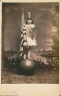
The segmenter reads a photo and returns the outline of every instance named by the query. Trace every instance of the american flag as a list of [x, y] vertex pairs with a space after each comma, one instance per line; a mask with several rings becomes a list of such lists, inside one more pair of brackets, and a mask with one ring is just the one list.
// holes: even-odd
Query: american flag
[[24, 55], [24, 46], [27, 46], [27, 42], [26, 33], [26, 29], [24, 24], [23, 29], [21, 32], [21, 36], [20, 45], [20, 56], [23, 57]]
[[20, 55], [23, 59], [24, 55], [24, 46], [28, 45], [27, 44], [26, 33], [25, 23], [24, 14], [24, 10], [22, 9], [23, 10], [22, 15], [21, 28], [21, 33], [20, 46]]

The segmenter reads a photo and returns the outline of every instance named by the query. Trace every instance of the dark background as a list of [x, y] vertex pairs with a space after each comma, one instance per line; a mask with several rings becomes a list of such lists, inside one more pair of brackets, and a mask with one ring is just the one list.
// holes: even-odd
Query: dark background
[[44, 49], [48, 50], [53, 48], [51, 47], [57, 47], [58, 49], [59, 39], [59, 26], [58, 28], [59, 24], [59, 3], [57, 2], [55, 3], [2, 3], [2, 25], [3, 41], [4, 49], [5, 51], [10, 50], [11, 50], [11, 47], [14, 51], [14, 49], [18, 51], [20, 50], [20, 42], [21, 26], [21, 20], [22, 12], [22, 8], [24, 8], [25, 22], [26, 20], [28, 11], [29, 12], [31, 12], [32, 18], [35, 25], [35, 28], [37, 32], [36, 37], [37, 45], [34, 50], [40, 50], [38, 49], [42, 50]]
[[[59, 82], [59, 60], [58, 55], [55, 54], [55, 52], [59, 54], [58, 50], [59, 48], [59, 4], [58, 2], [54, 3], [56, 2], [52, 3], [2, 3], [2, 46], [3, 48], [2, 53], [3, 51], [2, 56], [2, 66], [1, 83], [4, 84], [12, 84], [29, 83], [33, 83], [36, 84], [34, 83], [46, 84], [44, 83], [49, 84], [58, 84]], [[10, 58], [14, 58], [14, 56], [16, 59], [17, 54], [15, 53], [11, 53], [11, 51], [7, 52], [4, 52], [4, 50], [7, 51], [12, 49], [13, 50], [15, 49], [16, 51], [20, 51], [20, 43], [21, 27], [21, 20], [22, 12], [22, 8], [24, 8], [25, 19], [25, 21], [27, 17], [27, 13], [30, 12], [31, 12], [32, 18], [35, 25], [35, 28], [37, 32], [36, 36], [37, 46], [32, 50], [37, 51], [37, 52], [31, 52], [32, 54], [32, 59], [36, 60], [37, 62], [38, 60], [38, 66], [39, 64], [41, 65], [43, 64], [39, 62], [39, 61], [40, 59], [43, 63], [44, 60], [45, 64], [48, 59], [48, 57], [39, 56], [41, 55], [39, 54], [38, 54], [38, 50], [49, 50], [55, 48], [55, 51], [51, 51], [54, 52], [53, 57], [49, 56], [49, 59], [53, 59], [54, 62], [51, 62], [52, 66], [52, 68], [49, 64], [48, 66], [45, 70], [46, 65], [47, 67], [46, 63], [44, 67], [43, 68], [43, 69], [39, 66], [40, 70], [36, 71], [35, 72], [32, 76], [27, 76], [19, 75], [18, 71], [20, 70], [17, 70], [18, 67], [18, 62], [16, 63], [15, 58], [14, 60], [15, 62], [13, 63], [9, 63], [14, 59], [10, 60], [9, 58], [5, 63], [4, 59], [4, 55], [5, 55]], [[58, 61], [57, 64], [57, 68], [53, 68], [56, 61]], [[7, 68], [4, 69], [5, 64], [7, 64]], [[17, 64], [16, 66], [15, 67], [14, 63], [16, 64]], [[8, 62], [9, 60], [10, 62]]]

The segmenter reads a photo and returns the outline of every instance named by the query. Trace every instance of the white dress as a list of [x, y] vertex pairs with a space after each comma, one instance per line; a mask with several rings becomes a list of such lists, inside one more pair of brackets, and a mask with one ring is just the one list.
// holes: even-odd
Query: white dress
[[36, 37], [36, 30], [35, 32], [34, 28], [31, 28], [35, 25], [32, 24], [32, 26], [28, 26], [27, 24], [26, 29], [26, 33], [27, 45], [30, 46], [36, 46], [37, 45], [35, 37]]
[[30, 46], [36, 46], [37, 45], [36, 42], [35, 37], [33, 40], [29, 37], [27, 35], [27, 45]]

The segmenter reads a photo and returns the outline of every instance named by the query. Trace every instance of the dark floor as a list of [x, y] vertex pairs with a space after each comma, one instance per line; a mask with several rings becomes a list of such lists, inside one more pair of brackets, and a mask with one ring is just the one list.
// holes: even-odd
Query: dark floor
[[37, 83], [42, 84], [58, 84], [59, 82], [59, 70], [57, 69], [52, 68], [54, 69], [40, 69], [36, 70], [32, 76], [21, 75], [19, 74], [19, 70], [15, 69], [11, 69], [5, 68], [4, 69], [2, 72], [1, 79], [1, 83], [4, 84], [28, 84], [26, 83], [35, 84], [39, 84]]

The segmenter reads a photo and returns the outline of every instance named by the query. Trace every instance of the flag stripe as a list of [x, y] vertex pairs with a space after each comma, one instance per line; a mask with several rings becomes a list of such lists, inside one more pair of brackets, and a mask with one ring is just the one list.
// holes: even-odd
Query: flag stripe
[[21, 31], [21, 35], [20, 44], [20, 56], [22, 57], [26, 57], [26, 55], [24, 53], [24, 48], [22, 47], [27, 46], [27, 42], [26, 35], [26, 29], [23, 29], [23, 31]]

